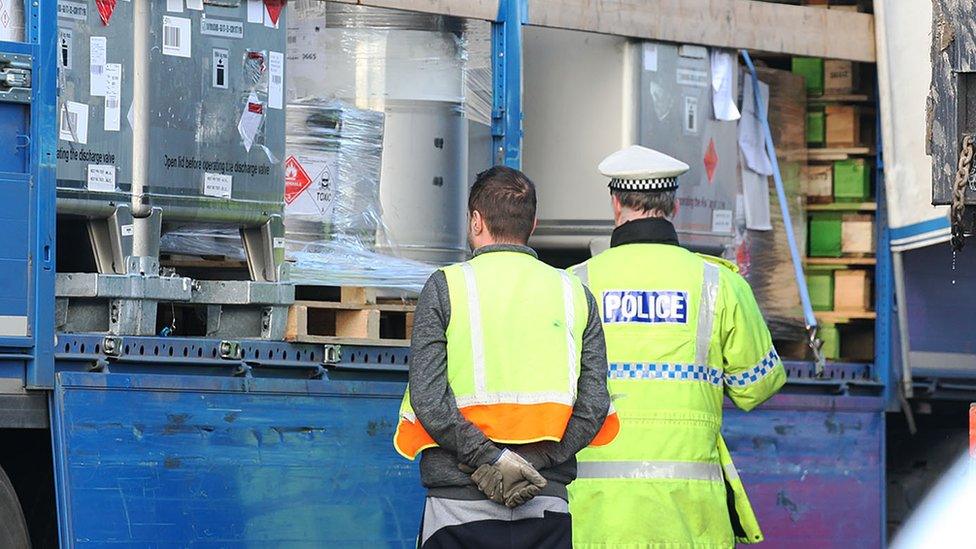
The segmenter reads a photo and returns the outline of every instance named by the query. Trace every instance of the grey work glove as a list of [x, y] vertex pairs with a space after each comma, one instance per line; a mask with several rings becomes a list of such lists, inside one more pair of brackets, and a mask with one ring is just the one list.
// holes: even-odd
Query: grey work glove
[[[480, 466], [472, 475], [472, 479], [486, 496], [494, 502], [513, 508], [525, 503], [540, 493], [542, 488], [546, 486], [547, 482], [532, 465], [516, 453], [506, 449], [499, 456], [494, 463]], [[462, 464], [458, 467], [465, 472], [471, 471], [470, 467]]]

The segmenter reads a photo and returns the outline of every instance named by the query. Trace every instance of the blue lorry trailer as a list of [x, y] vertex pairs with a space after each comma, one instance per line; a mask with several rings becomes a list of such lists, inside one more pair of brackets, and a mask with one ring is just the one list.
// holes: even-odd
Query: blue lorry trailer
[[[56, 1], [25, 2], [25, 41], [0, 43], [0, 73], [19, 86], [0, 85], [0, 212], [0, 412], [0, 512], [0, 546], [30, 538], [35, 546], [88, 547], [100, 546], [207, 547], [247, 546], [410, 547], [415, 543], [424, 495], [415, 465], [394, 453], [391, 442], [406, 378], [408, 348], [355, 345], [304, 345], [272, 341], [54, 333], [55, 283]], [[891, 270], [885, 224], [879, 221], [876, 360], [871, 364], [828, 363], [822, 375], [808, 362], [788, 362], [789, 381], [784, 391], [758, 410], [747, 414], [728, 407], [723, 431], [771, 547], [878, 547], [886, 539], [885, 450], [892, 340]], [[501, 160], [517, 167], [521, 153], [520, 74], [521, 26], [525, 21], [526, 2], [503, 0], [493, 22], [494, 92], [493, 149]]]

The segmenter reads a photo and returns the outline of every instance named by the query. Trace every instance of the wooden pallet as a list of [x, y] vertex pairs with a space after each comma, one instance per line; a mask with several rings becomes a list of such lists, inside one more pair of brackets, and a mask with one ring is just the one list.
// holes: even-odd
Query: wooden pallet
[[314, 287], [314, 296], [304, 295], [299, 291], [297, 297], [316, 297], [313, 299], [298, 299], [290, 308], [285, 339], [292, 342], [326, 344], [350, 344], [384, 346], [405, 346], [409, 344], [412, 333], [415, 304], [407, 301], [378, 299], [374, 289], [359, 287]]

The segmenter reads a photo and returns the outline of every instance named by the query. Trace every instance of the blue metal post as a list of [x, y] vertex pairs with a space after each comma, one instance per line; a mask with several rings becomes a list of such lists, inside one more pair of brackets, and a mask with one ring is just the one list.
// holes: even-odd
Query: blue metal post
[[890, 231], [888, 225], [882, 143], [879, 127], [877, 143], [876, 178], [876, 196], [877, 202], [876, 225], [877, 259], [875, 277], [875, 308], [876, 312], [875, 337], [875, 375], [884, 386], [884, 397], [887, 404], [892, 397], [891, 386], [893, 315], [894, 288], [893, 283], [893, 268], [890, 247]]
[[25, 26], [25, 38], [33, 47], [33, 84], [31, 110], [31, 137], [32, 203], [36, 205], [33, 221], [34, 245], [31, 251], [34, 281], [32, 330], [34, 342], [34, 361], [27, 371], [27, 385], [34, 387], [49, 387], [53, 386], [54, 364], [56, 191], [55, 155], [57, 134], [56, 120], [57, 82], [56, 46], [57, 42], [57, 3], [25, 0], [25, 13], [28, 17]]
[[492, 156], [495, 164], [502, 164], [517, 169], [521, 167], [522, 121], [521, 97], [522, 93], [521, 67], [522, 63], [522, 26], [527, 20], [527, 0], [499, 0], [499, 13], [496, 21], [492, 23], [493, 90], [492, 127]]

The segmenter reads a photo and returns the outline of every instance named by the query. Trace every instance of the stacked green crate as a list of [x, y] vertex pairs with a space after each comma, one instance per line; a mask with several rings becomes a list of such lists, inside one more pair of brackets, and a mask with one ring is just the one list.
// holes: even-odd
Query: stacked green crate
[[871, 193], [870, 168], [864, 159], [859, 158], [839, 161], [835, 162], [833, 168], [833, 182], [834, 186], [833, 193], [835, 201], [842, 202], [864, 202], [868, 200]]
[[834, 284], [833, 269], [828, 268], [824, 269], [818, 269], [808, 268], [806, 275], [807, 286], [813, 310], [818, 311], [831, 311], [834, 307]]
[[792, 72], [805, 78], [807, 94], [813, 96], [819, 96], [823, 94], [824, 88], [824, 61], [822, 58], [800, 57], [792, 57]]
[[809, 212], [808, 241], [808, 256], [813, 257], [841, 257], [842, 253], [842, 214], [838, 212]]

